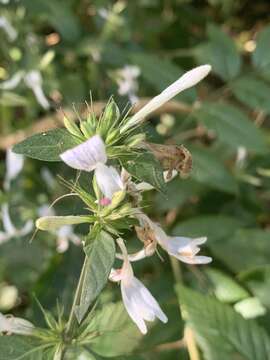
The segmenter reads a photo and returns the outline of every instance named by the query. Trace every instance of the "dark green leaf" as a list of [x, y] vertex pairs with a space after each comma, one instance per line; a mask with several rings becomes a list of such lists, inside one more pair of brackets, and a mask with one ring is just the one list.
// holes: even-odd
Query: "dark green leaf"
[[154, 157], [154, 156], [149, 153], [144, 153], [132, 158], [131, 160], [126, 160], [122, 159], [122, 163], [126, 170], [139, 181], [147, 182], [153, 186], [157, 189], [161, 190], [164, 188], [165, 184], [163, 176], [163, 170], [160, 164]]
[[259, 79], [253, 76], [247, 76], [237, 80], [231, 84], [232, 91], [239, 100], [249, 107], [256, 110], [262, 110], [269, 114], [270, 112], [270, 86], [262, 80]]
[[19, 358], [25, 360], [41, 360], [42, 358], [38, 356], [36, 348], [40, 346], [40, 341], [34, 338], [27, 336], [23, 336], [13, 335], [11, 336], [0, 336], [0, 360], [16, 360]]
[[75, 146], [79, 144], [79, 140], [72, 136], [67, 130], [63, 129], [54, 129], [49, 131], [37, 134], [30, 137], [17, 144], [13, 148], [13, 152], [20, 154], [36, 159], [44, 161], [60, 161], [59, 155], [66, 150]]
[[209, 130], [214, 130], [220, 141], [236, 149], [240, 146], [242, 146], [253, 152], [263, 152], [267, 150], [264, 137], [261, 130], [257, 128], [247, 116], [241, 111], [235, 107], [224, 103], [220, 103], [216, 104], [212, 103], [204, 104], [204, 105], [194, 113], [194, 114], [198, 121], [203, 123]]
[[232, 236], [236, 230], [242, 227], [242, 222], [236, 218], [223, 215], [206, 215], [202, 216], [197, 216], [185, 221], [178, 224], [173, 228], [173, 234], [180, 236], [194, 237], [207, 236], [209, 247], [214, 242], [228, 238]]
[[180, 303], [190, 325], [194, 330], [195, 334], [207, 360], [226, 360], [230, 359], [253, 360], [270, 360], [270, 339], [264, 329], [258, 326], [256, 322], [252, 320], [245, 320], [229, 306], [218, 302], [215, 298], [201, 294], [181, 286], [178, 286], [177, 291]]
[[240, 71], [242, 61], [233, 39], [224, 32], [218, 27], [214, 25], [209, 25], [207, 33], [209, 37], [209, 41], [206, 45], [202, 46], [197, 49], [197, 54], [199, 58], [202, 62], [210, 63], [213, 67], [213, 71], [217, 74], [224, 80], [228, 80], [232, 79], [238, 75]]
[[234, 235], [227, 238], [226, 241], [218, 241], [211, 243], [211, 249], [216, 257], [217, 257], [234, 271], [243, 271], [256, 266], [261, 266], [269, 264], [270, 252], [269, 242], [270, 236], [270, 232], [257, 229], [239, 229]]
[[[142, 336], [136, 326], [129, 317], [121, 301], [120, 303], [109, 304], [103, 307], [103, 309], [95, 314], [87, 328], [87, 332], [91, 333], [96, 331], [101, 335], [93, 339], [89, 346], [92, 350], [100, 355], [108, 357], [116, 356], [131, 353], [138, 344]], [[112, 344], [112, 335], [113, 337], [113, 347]]]
[[270, 79], [270, 32], [270, 26], [267, 26], [258, 34], [256, 44], [256, 48], [252, 55], [252, 60], [255, 67], [259, 70], [269, 79]]
[[193, 169], [191, 174], [191, 178], [210, 187], [212, 187], [228, 193], [237, 193], [238, 189], [237, 183], [234, 177], [233, 177], [222, 163], [219, 158], [206, 149], [201, 147], [190, 147], [191, 152], [193, 160]]
[[91, 304], [102, 290], [106, 283], [115, 258], [115, 244], [114, 240], [107, 232], [102, 231], [91, 241], [90, 245], [87, 245], [85, 249], [86, 257], [85, 274], [84, 276], [82, 289], [80, 297], [80, 302], [76, 309], [76, 315], [80, 323]]
[[263, 304], [269, 308], [270, 308], [270, 265], [266, 265], [258, 267], [243, 272], [238, 275], [238, 278], [251, 290], [253, 294], [259, 298]]

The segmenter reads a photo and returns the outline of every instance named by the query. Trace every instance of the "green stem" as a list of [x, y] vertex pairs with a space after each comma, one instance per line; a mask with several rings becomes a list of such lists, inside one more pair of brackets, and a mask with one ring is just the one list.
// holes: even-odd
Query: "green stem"
[[181, 269], [179, 261], [175, 258], [171, 256], [170, 257], [171, 265], [173, 272], [176, 284], [182, 284], [183, 282], [182, 272]]
[[87, 257], [85, 256], [84, 262], [82, 267], [81, 272], [76, 291], [75, 293], [73, 302], [69, 317], [68, 324], [67, 322], [66, 334], [68, 338], [72, 338], [73, 333], [75, 326], [76, 328], [77, 321], [75, 311], [76, 306], [79, 305], [79, 302], [81, 294], [83, 283], [85, 272]]

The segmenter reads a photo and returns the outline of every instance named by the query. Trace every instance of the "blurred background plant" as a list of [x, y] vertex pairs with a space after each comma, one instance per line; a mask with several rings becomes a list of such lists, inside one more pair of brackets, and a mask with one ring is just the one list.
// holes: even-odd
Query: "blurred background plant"
[[[75, 243], [86, 231], [82, 225], [50, 234], [38, 232], [30, 244], [32, 221], [49, 211], [48, 205], [65, 192], [56, 176], [74, 177], [76, 173], [61, 163], [43, 163], [28, 159], [22, 165], [17, 158], [6, 162], [9, 148], [27, 135], [61, 125], [60, 108], [74, 118], [85, 108], [84, 101], [90, 101], [90, 90], [97, 112], [112, 94], [122, 110], [128, 103], [140, 102], [157, 94], [186, 70], [204, 62], [213, 66], [212, 74], [199, 86], [180, 95], [149, 120], [146, 126], [152, 142], [184, 144], [193, 155], [193, 172], [187, 180], [177, 178], [170, 182], [166, 194], [148, 194], [146, 211], [166, 228], [168, 233], [186, 236], [208, 236], [207, 249], [215, 261], [208, 267], [180, 267], [162, 253], [163, 262], [157, 257], [137, 264], [136, 271], [158, 299], [170, 319], [167, 325], [155, 324], [143, 339], [128, 318], [119, 301], [119, 291], [109, 284], [103, 291], [99, 305], [101, 309], [97, 316], [97, 329], [110, 326], [107, 333], [90, 349], [82, 350], [80, 354], [66, 354], [67, 359], [91, 359], [109, 357], [145, 360], [158, 359], [269, 359], [270, 259], [270, 201], [270, 141], [269, 124], [270, 102], [270, 1], [226, 0], [139, 0], [135, 1], [41, 0], [0, 0], [0, 145], [1, 153], [0, 172], [3, 189], [0, 194], [2, 226], [0, 236], [0, 311], [14, 313], [42, 326], [43, 319], [35, 298], [52, 313], [57, 313], [57, 300], [69, 308], [83, 256]], [[64, 199], [53, 208], [56, 214], [80, 213], [80, 201]], [[0, 338], [0, 351], [9, 342]], [[181, 287], [180, 282], [193, 290]], [[182, 318], [178, 309], [181, 303]], [[18, 170], [10, 176], [15, 166]]]

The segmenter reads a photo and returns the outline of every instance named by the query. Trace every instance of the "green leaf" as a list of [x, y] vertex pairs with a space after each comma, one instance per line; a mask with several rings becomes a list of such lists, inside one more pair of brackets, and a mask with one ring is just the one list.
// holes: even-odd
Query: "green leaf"
[[234, 309], [239, 313], [246, 319], [250, 319], [265, 315], [266, 313], [266, 308], [265, 308], [257, 297], [249, 297], [238, 302], [234, 305]]
[[[163, 91], [167, 87], [174, 82], [184, 73], [183, 70], [169, 60], [161, 58], [155, 55], [143, 53], [144, 54], [136, 53], [130, 55], [131, 61], [139, 67], [141, 71], [143, 78], [159, 92]], [[196, 98], [196, 94], [195, 89], [190, 89], [178, 95], [175, 99], [189, 102], [193, 102]]]
[[258, 267], [241, 272], [238, 276], [239, 280], [245, 284], [247, 288], [251, 290], [254, 295], [259, 298], [264, 305], [270, 308], [270, 265], [266, 265]]
[[222, 163], [219, 158], [208, 150], [204, 148], [200, 147], [189, 147], [193, 160], [193, 169], [191, 174], [191, 178], [210, 187], [212, 187], [225, 192], [234, 194], [238, 192], [238, 187], [237, 183], [235, 179], [225, 167]]
[[131, 159], [127, 160], [123, 159], [121, 161], [124, 168], [133, 176], [139, 181], [146, 182], [150, 184], [155, 188], [159, 190], [163, 190], [165, 185], [163, 174], [163, 170], [160, 163], [156, 160], [152, 154], [148, 153], [142, 153], [144, 154], [139, 154]]
[[19, 106], [27, 106], [28, 102], [26, 98], [22, 96], [12, 92], [7, 91], [3, 91], [1, 94], [0, 101], [0, 105], [5, 106], [10, 106], [14, 107]]
[[121, 301], [117, 303], [108, 304], [102, 308], [102, 310], [96, 312], [94, 316], [91, 320], [85, 331], [87, 333], [98, 332], [100, 336], [93, 338], [89, 344], [89, 347], [95, 352], [100, 355], [108, 357], [117, 356], [130, 353], [134, 350], [142, 336], [136, 326], [129, 317]]
[[241, 221], [236, 218], [224, 215], [205, 215], [203, 216], [198, 216], [182, 222], [176, 225], [173, 229], [173, 234], [177, 236], [195, 237], [208, 236], [208, 244], [210, 247], [212, 243], [218, 241], [231, 237], [243, 224]]
[[239, 74], [241, 67], [242, 61], [233, 39], [224, 32], [218, 27], [214, 25], [209, 25], [207, 30], [209, 41], [206, 45], [200, 46], [197, 50], [197, 55], [201, 62], [211, 63], [214, 72], [224, 80], [229, 80], [235, 78]]
[[259, 79], [253, 76], [245, 76], [236, 81], [231, 84], [231, 88], [235, 96], [242, 102], [249, 107], [255, 109], [262, 110], [269, 114], [270, 112], [270, 86], [262, 80]]
[[96, 298], [106, 284], [107, 280], [115, 258], [115, 244], [114, 239], [107, 233], [101, 230], [91, 242], [89, 246], [88, 244], [85, 249], [86, 257], [86, 261], [85, 270], [79, 305], [76, 308], [76, 315], [79, 322], [82, 320], [91, 304]]
[[214, 253], [214, 257], [218, 258], [234, 271], [244, 271], [256, 266], [261, 266], [269, 264], [270, 252], [269, 244], [270, 232], [258, 229], [239, 229], [234, 235], [227, 238], [226, 241], [216, 241], [211, 244], [211, 249]]
[[215, 296], [222, 302], [233, 303], [244, 299], [249, 297], [249, 293], [239, 284], [231, 277], [224, 273], [212, 267], [204, 269], [207, 275], [212, 283]]
[[204, 103], [201, 108], [194, 112], [194, 114], [198, 121], [203, 123], [209, 130], [214, 130], [219, 140], [235, 149], [241, 146], [245, 147], [248, 150], [259, 153], [266, 151], [267, 147], [261, 130], [257, 128], [245, 114], [236, 107], [223, 103], [213, 104], [215, 103]]
[[40, 341], [32, 337], [26, 336], [13, 335], [11, 336], [0, 336], [0, 360], [14, 360], [21, 359], [26, 360], [43, 359], [37, 355], [38, 349], [40, 345]]
[[269, 79], [270, 79], [270, 49], [269, 45], [270, 31], [270, 26], [267, 26], [260, 32], [259, 33], [256, 40], [256, 48], [252, 55], [252, 61], [254, 66], [259, 70]]
[[61, 161], [59, 155], [66, 150], [75, 146], [79, 144], [79, 140], [72, 136], [67, 130], [63, 129], [54, 129], [49, 131], [37, 134], [30, 137], [17, 144], [13, 148], [13, 152], [20, 154], [36, 159], [44, 161]]
[[222, 304], [212, 297], [204, 295], [181, 286], [176, 289], [184, 314], [186, 314], [187, 320], [194, 331], [201, 347], [207, 360], [226, 360], [230, 359], [253, 360], [270, 360], [270, 339], [265, 330], [259, 326], [254, 320], [244, 320], [241, 315], [237, 314], [230, 306]]

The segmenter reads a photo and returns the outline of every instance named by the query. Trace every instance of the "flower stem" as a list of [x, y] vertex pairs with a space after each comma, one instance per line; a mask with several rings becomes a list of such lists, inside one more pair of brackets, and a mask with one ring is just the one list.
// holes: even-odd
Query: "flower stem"
[[82, 267], [81, 272], [76, 290], [74, 297], [74, 298], [70, 313], [68, 323], [67, 322], [66, 334], [68, 338], [72, 338], [73, 333], [76, 326], [77, 322], [75, 311], [76, 306], [79, 304], [82, 288], [85, 272], [87, 257], [85, 256], [84, 262]]
[[[184, 341], [186, 345], [190, 360], [200, 360], [199, 350], [198, 350], [193, 331], [192, 330], [188, 325], [185, 325], [184, 336]], [[176, 285], [177, 284], [183, 284], [183, 278], [181, 269], [179, 261], [175, 258], [171, 256], [170, 257], [171, 265], [175, 280]], [[181, 307], [180, 310], [181, 312]]]

